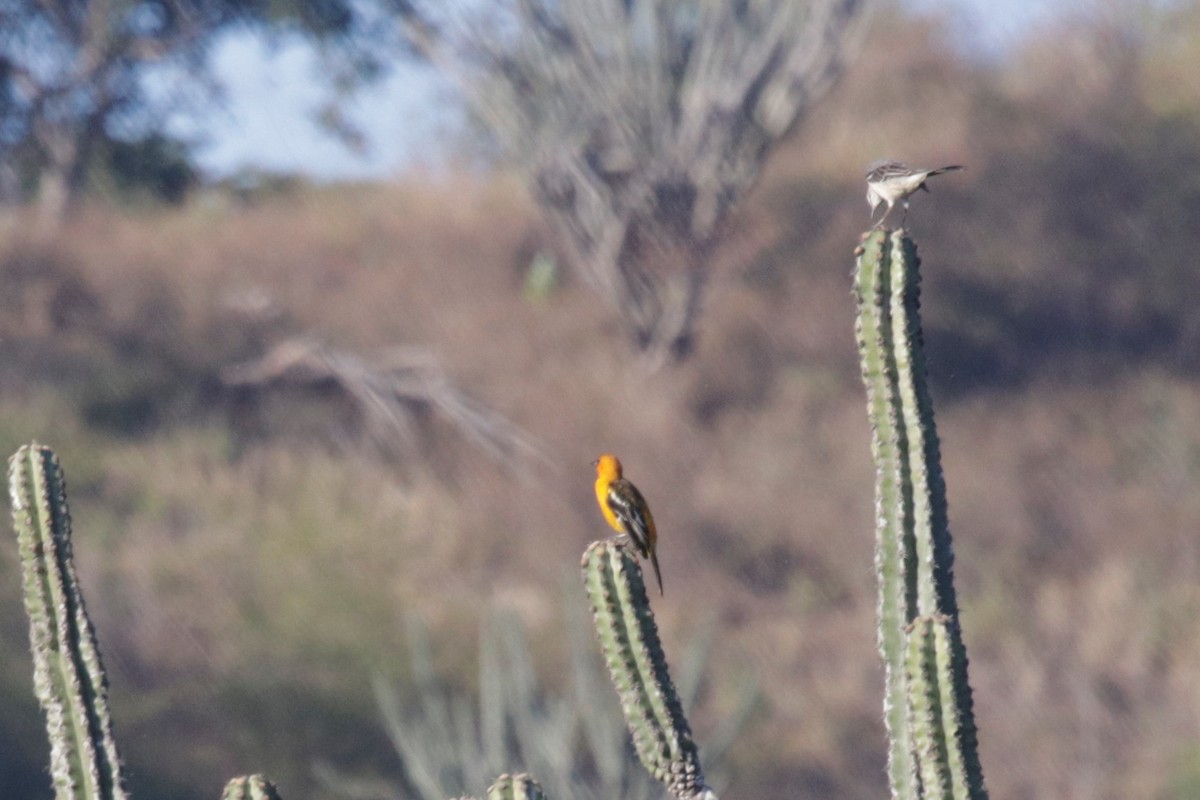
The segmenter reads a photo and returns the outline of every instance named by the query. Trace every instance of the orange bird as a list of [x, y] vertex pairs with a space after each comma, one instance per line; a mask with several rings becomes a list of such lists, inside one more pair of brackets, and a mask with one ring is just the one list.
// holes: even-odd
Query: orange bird
[[661, 575], [656, 553], [657, 534], [654, 521], [645, 499], [635, 485], [622, 476], [622, 465], [616, 457], [610, 454], [602, 454], [593, 464], [598, 472], [595, 487], [596, 497], [604, 518], [614, 530], [629, 537], [638, 553], [651, 561], [661, 595], [663, 594]]

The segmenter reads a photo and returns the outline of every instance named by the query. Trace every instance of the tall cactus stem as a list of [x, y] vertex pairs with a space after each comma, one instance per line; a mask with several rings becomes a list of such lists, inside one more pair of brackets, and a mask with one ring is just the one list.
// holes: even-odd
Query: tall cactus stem
[[[885, 718], [889, 735], [889, 775], [893, 796], [902, 800], [947, 796], [977, 799], [987, 797], [977, 750], [966, 654], [958, 627], [958, 610], [953, 581], [953, 555], [939, 445], [927, 382], [919, 307], [920, 263], [914, 242], [901, 230], [869, 232], [856, 252], [855, 290], [858, 306], [856, 331], [873, 435], [872, 450], [876, 468], [876, 565], [879, 582], [879, 645], [886, 669]], [[951, 746], [931, 751], [927, 728], [913, 728], [929, 706], [923, 670], [914, 671], [914, 660], [921, 652], [909, 632], [923, 628], [915, 623], [918, 618], [947, 621], [933, 627], [944, 642], [945, 669], [931, 685], [945, 696], [936, 706], [953, 714]], [[944, 794], [938, 789], [940, 776], [958, 774], [967, 794]], [[929, 761], [935, 751], [943, 754], [936, 762]]]
[[22, 570], [25, 607], [29, 617], [35, 691], [44, 712], [51, 745], [51, 773], [57, 800], [123, 800], [127, 797], [109, 711], [107, 683], [92, 624], [88, 618], [72, 560], [71, 525], [63, 474], [55, 454], [36, 443], [21, 447], [9, 460], [9, 486]]
[[584, 579], [603, 656], [621, 701], [622, 708], [639, 758], [648, 771], [677, 798], [693, 798], [711, 791], [705, 786], [697, 749], [669, 672], [637, 558], [618, 539], [593, 542], [585, 552], [582, 561]]

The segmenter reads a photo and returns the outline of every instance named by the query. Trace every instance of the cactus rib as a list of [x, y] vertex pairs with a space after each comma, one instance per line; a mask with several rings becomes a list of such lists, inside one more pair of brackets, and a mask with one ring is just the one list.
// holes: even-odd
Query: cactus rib
[[912, 524], [912, 501], [906, 453], [905, 429], [897, 412], [898, 369], [893, 348], [890, 291], [892, 280], [891, 242], [883, 235], [870, 235], [859, 250], [855, 286], [859, 309], [856, 331], [872, 429], [872, 452], [876, 470], [876, 569], [879, 580], [878, 618], [878, 645], [885, 664], [885, 721], [889, 736], [889, 775], [894, 797], [908, 798], [916, 795], [916, 767], [908, 737], [906, 689], [903, 666], [904, 630], [916, 601], [909, 578], [916, 570], [913, 536], [907, 534]]

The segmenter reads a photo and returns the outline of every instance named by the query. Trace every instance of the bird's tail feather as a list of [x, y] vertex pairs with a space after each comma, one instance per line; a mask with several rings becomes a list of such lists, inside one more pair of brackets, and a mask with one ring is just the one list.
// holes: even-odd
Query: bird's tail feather
[[965, 167], [961, 165], [950, 165], [928, 171], [928, 176], [933, 176], [953, 171], [965, 169]]
[[650, 554], [650, 560], [652, 564], [660, 592], [660, 596], [664, 595], [660, 569], [656, 554], [655, 552], [651, 551]]

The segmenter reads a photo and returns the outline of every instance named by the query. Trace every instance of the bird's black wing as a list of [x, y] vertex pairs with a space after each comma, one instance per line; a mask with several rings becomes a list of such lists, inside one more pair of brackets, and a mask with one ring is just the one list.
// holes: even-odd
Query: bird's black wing
[[625, 479], [619, 479], [610, 485], [607, 496], [609, 506], [643, 558], [649, 556], [649, 525], [653, 524], [646, 518], [649, 513], [643, 497], [635, 486]]

